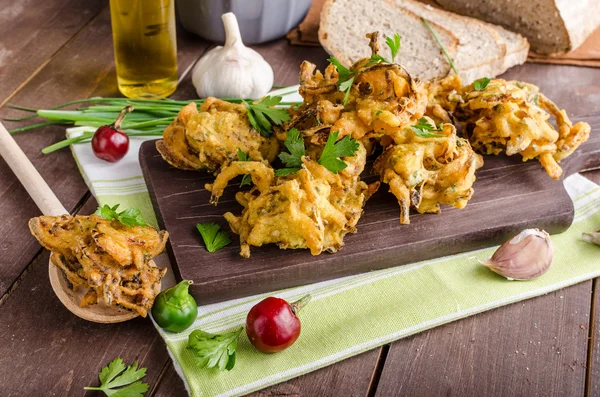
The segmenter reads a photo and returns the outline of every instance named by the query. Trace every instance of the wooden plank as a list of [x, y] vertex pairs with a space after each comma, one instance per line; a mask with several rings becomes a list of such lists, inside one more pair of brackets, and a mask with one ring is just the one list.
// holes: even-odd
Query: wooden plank
[[[37, 75], [22, 88], [12, 101], [19, 104], [36, 108], [48, 108], [67, 101], [94, 96], [120, 96], [117, 89], [113, 58], [112, 41], [109, 13], [107, 8], [71, 42]], [[0, 158], [0, 217], [8, 221], [0, 223], [0, 267], [0, 296], [2, 296], [39, 250], [39, 245], [30, 234], [27, 228], [27, 220], [40, 212], [5, 163]], [[64, 138], [65, 126], [51, 126], [15, 135], [16, 140], [67, 209], [72, 210], [88, 191], [69, 150], [64, 150], [48, 155], [40, 154], [42, 148]], [[178, 38], [178, 56], [180, 71], [184, 71], [207, 47], [206, 43], [182, 31]], [[0, 111], [0, 117], [17, 116], [23, 113], [3, 107]], [[19, 123], [4, 123], [9, 129], [28, 124], [33, 121]], [[183, 84], [182, 92], [192, 84]]]
[[85, 1], [73, 0], [54, 0], [38, 2], [30, 4], [22, 0], [2, 0], [0, 4], [0, 70], [0, 104], [33, 73], [46, 62], [66, 43], [107, 5], [106, 1], [96, 0]]
[[417, 396], [559, 396], [583, 396], [586, 365], [587, 328], [591, 298], [591, 280], [583, 283], [533, 299], [494, 310], [437, 328], [393, 343], [387, 357], [376, 395], [383, 397], [396, 395]]
[[[366, 396], [376, 367], [381, 349], [375, 349], [316, 371], [277, 385], [273, 386], [248, 395], [252, 397], [267, 397], [284, 396], [305, 397], [352, 396]], [[186, 393], [183, 383], [173, 368], [172, 364], [169, 364], [162, 380], [152, 395], [155, 397], [182, 396]]]
[[[169, 254], [176, 276], [180, 279], [195, 280], [189, 291], [202, 302], [215, 302], [334, 278], [458, 253], [497, 244], [525, 228], [536, 227], [555, 233], [563, 231], [571, 224], [573, 213], [572, 203], [561, 181], [551, 180], [537, 162], [522, 162], [520, 158], [499, 156], [486, 157], [484, 167], [477, 172], [474, 197], [464, 210], [444, 207], [441, 214], [413, 214], [410, 225], [399, 225], [398, 205], [385, 186], [371, 198], [357, 227], [357, 234], [346, 236], [344, 248], [334, 255], [312, 256], [308, 250], [280, 250], [273, 245], [251, 248], [251, 258], [245, 259], [239, 258], [239, 240], [208, 257], [195, 227], [198, 222], [214, 221], [226, 226], [221, 216], [227, 212], [240, 213], [240, 208], [234, 197], [239, 188], [233, 184], [227, 190], [216, 207], [209, 204], [210, 193], [203, 188], [206, 183], [211, 183], [214, 177], [206, 173], [177, 170], [167, 164], [158, 154], [153, 142], [145, 142], [140, 152], [141, 164], [161, 226], [170, 232]], [[562, 162], [566, 175], [582, 167], [600, 167], [600, 135], [595, 134], [571, 157]], [[600, 130], [600, 116], [585, 119]], [[363, 175], [366, 182], [375, 181], [367, 169]]]

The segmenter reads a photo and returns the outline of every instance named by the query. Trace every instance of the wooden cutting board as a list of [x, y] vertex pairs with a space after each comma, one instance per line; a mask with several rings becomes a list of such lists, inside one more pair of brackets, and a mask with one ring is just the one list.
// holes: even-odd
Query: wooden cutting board
[[[233, 243], [218, 252], [210, 253], [205, 249], [195, 224], [214, 221], [229, 231], [229, 227], [222, 215], [228, 211], [239, 214], [242, 207], [233, 199], [239, 183], [232, 182], [216, 207], [209, 204], [210, 193], [204, 189], [205, 183], [213, 181], [213, 176], [203, 172], [182, 171], [169, 166], [156, 151], [154, 141], [147, 141], [140, 148], [140, 161], [161, 229], [169, 230], [170, 238], [167, 248], [176, 278], [194, 280], [190, 291], [200, 304], [206, 304], [400, 265], [458, 253], [499, 244], [526, 228], [540, 228], [552, 233], [561, 233], [572, 223], [574, 212], [573, 205], [561, 181], [550, 180], [537, 161], [521, 162], [519, 156], [508, 157], [500, 156], [485, 157], [485, 164], [477, 173], [477, 180], [474, 185], [475, 194], [464, 210], [443, 206], [441, 214], [410, 214], [411, 225], [400, 225], [399, 220], [399, 206], [385, 184], [368, 202], [355, 234], [345, 236], [345, 248], [334, 254], [326, 253], [313, 257], [308, 250], [282, 250], [273, 245], [251, 248], [251, 257], [247, 260], [239, 256], [239, 238], [231, 232]], [[565, 176], [584, 170], [600, 168], [600, 115], [586, 120], [592, 125], [592, 137], [573, 155], [561, 163]], [[369, 183], [376, 180], [373, 175], [362, 178]]]

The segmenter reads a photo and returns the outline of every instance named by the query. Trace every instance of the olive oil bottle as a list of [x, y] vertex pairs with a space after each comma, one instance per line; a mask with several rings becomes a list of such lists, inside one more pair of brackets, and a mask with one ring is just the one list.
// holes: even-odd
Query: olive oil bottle
[[110, 8], [118, 87], [121, 93], [127, 97], [134, 98], [163, 98], [173, 93], [177, 86], [177, 60], [174, 0], [110, 0]]

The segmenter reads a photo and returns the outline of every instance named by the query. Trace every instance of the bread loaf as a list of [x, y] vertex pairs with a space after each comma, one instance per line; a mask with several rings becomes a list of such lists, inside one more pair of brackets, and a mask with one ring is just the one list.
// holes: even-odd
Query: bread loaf
[[[482, 77], [493, 77], [504, 72], [507, 68], [524, 62], [528, 51], [528, 43], [523, 37], [497, 26], [428, 6], [414, 0], [377, 0], [367, 1], [345, 0], [327, 0], [323, 7], [319, 32], [319, 39], [325, 49], [347, 66], [362, 58], [370, 55], [365, 36], [367, 32], [377, 31], [386, 36], [391, 36], [398, 31], [402, 38], [402, 45], [397, 61], [405, 66], [410, 73], [421, 79], [427, 79], [444, 77], [451, 73], [451, 68], [438, 43], [420, 18], [426, 18], [453, 60], [465, 84]], [[382, 46], [384, 56], [388, 56], [390, 51]]]
[[577, 48], [600, 24], [600, 0], [436, 0], [439, 5], [451, 11], [476, 18], [506, 27], [508, 29], [518, 32], [527, 38], [531, 44], [532, 51], [545, 55], [565, 53]]

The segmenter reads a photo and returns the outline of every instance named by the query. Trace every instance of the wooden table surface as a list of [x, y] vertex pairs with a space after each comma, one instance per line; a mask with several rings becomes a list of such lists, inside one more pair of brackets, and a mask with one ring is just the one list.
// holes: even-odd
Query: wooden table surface
[[[592, 280], [533, 299], [481, 314], [415, 335], [276, 386], [257, 392], [254, 396], [507, 396], [600, 395], [600, 345], [596, 329], [600, 316], [596, 310], [600, 294], [596, 294], [599, 280]], [[5, 163], [0, 160], [0, 225], [0, 396], [82, 396], [84, 386], [96, 384], [99, 370], [118, 355], [128, 362], [137, 360], [148, 369], [145, 381], [150, 384], [149, 396], [183, 396], [186, 390], [174, 370], [163, 343], [148, 319], [138, 319], [119, 325], [102, 325], [85, 322], [70, 314], [53, 294], [48, 281], [48, 255], [29, 233], [26, 224], [29, 218], [39, 215], [39, 211]], [[22, 0], [0, 0], [0, 118], [20, 114], [4, 106], [11, 103], [38, 108], [48, 108], [66, 101], [94, 96], [118, 96], [108, 6], [105, 0], [54, 0], [32, 3]], [[533, 82], [577, 120], [600, 116], [600, 69], [528, 64], [509, 71], [509, 77]], [[52, 126], [14, 136], [70, 213], [90, 214], [96, 207], [68, 149], [42, 156], [40, 149], [64, 137], [64, 127]], [[299, 64], [305, 59], [324, 67], [327, 54], [319, 47], [290, 47], [285, 39], [255, 47], [274, 67], [276, 85], [296, 84]], [[195, 98], [188, 68], [212, 45], [180, 30], [178, 40], [179, 68], [183, 78], [174, 98]], [[584, 174], [600, 184], [600, 171]], [[10, 129], [22, 124], [5, 123]]]

